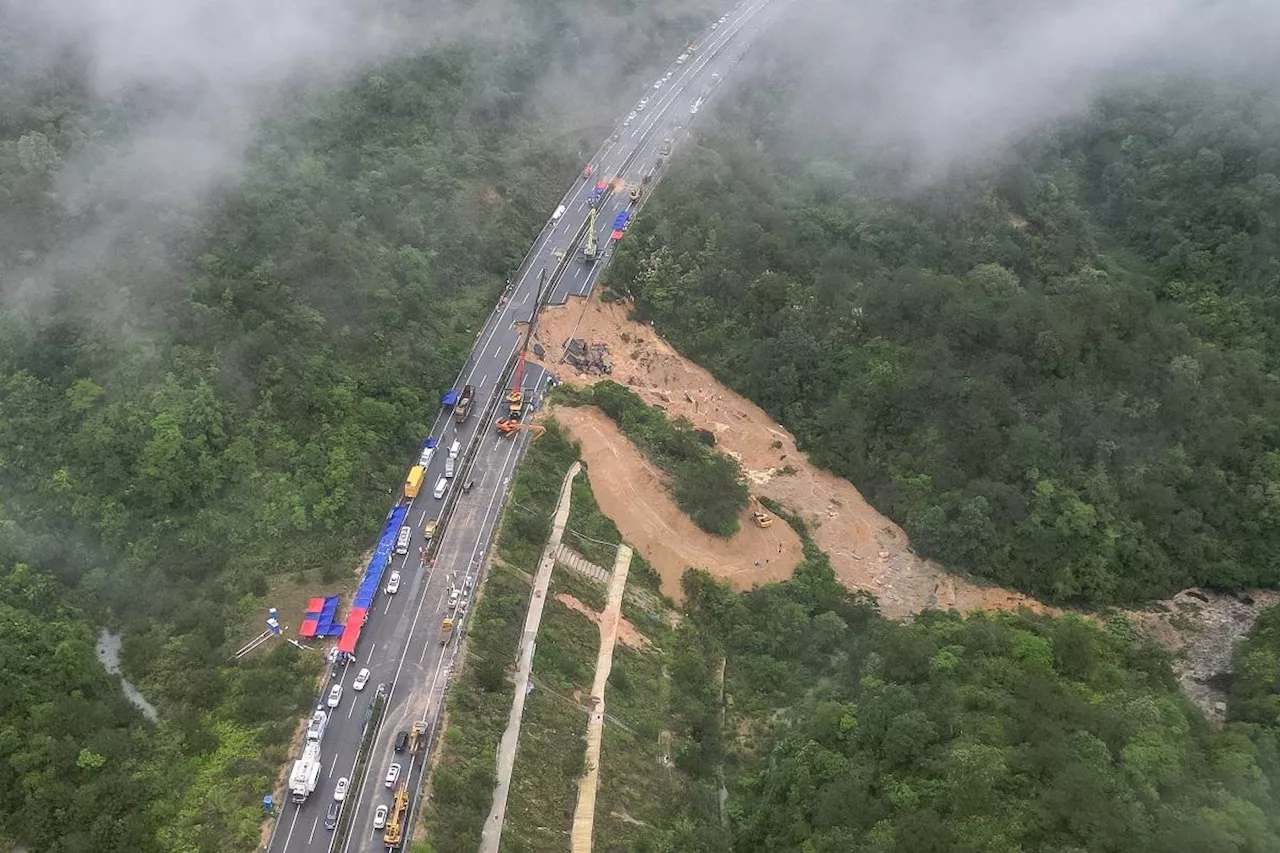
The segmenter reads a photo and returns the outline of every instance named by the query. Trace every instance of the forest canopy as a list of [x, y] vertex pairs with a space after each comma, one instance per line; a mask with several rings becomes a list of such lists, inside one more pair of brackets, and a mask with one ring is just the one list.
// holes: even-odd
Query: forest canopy
[[[1097, 605], [1142, 600], [1194, 584], [1230, 590], [1280, 580], [1280, 148], [1280, 113], [1273, 93], [1173, 82], [1101, 97], [1087, 115], [1040, 129], [1000, 163], [916, 188], [905, 183], [910, 163], [841, 144], [840, 131], [802, 96], [800, 59], [776, 48], [752, 80], [734, 88], [697, 146], [673, 165], [672, 173], [621, 244], [609, 274], [610, 285], [683, 351], [787, 425], [815, 461], [850, 479], [876, 506], [902, 524], [918, 550], [949, 565], [1056, 602]], [[809, 148], [798, 151], [795, 128], [803, 128]]]

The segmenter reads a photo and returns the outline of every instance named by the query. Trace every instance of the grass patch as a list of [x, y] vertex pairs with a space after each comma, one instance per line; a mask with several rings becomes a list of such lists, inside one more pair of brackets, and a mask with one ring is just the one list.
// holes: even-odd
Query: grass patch
[[538, 851], [567, 848], [579, 781], [585, 769], [586, 708], [573, 698], [576, 690], [584, 703], [590, 692], [600, 637], [596, 625], [583, 615], [554, 600], [547, 601], [532, 670], [536, 688], [527, 700], [510, 792], [502, 846], [504, 851]]
[[617, 544], [622, 541], [622, 537], [614, 522], [601, 511], [595, 499], [590, 485], [589, 471], [585, 468], [574, 483], [571, 509], [563, 542], [593, 562], [610, 571], [615, 559]]
[[548, 538], [565, 473], [578, 457], [578, 448], [552, 419], [544, 423], [548, 431], [531, 444], [521, 465], [504, 514], [498, 548], [498, 556], [511, 565], [534, 570]]
[[565, 593], [571, 595], [589, 608], [597, 612], [603, 611], [606, 603], [606, 587], [600, 583], [562, 566], [557, 566], [554, 572], [548, 593], [549, 597], [559, 593]]
[[623, 433], [636, 444], [650, 461], [672, 477], [668, 486], [677, 504], [699, 528], [715, 535], [730, 537], [739, 530], [739, 515], [748, 503], [748, 491], [736, 460], [714, 449], [714, 436], [706, 430], [696, 430], [686, 418], [668, 419], [663, 409], [647, 404], [632, 391], [612, 381], [603, 381], [589, 388], [572, 388], [563, 384], [555, 389], [556, 399], [570, 405], [595, 405], [616, 422]]

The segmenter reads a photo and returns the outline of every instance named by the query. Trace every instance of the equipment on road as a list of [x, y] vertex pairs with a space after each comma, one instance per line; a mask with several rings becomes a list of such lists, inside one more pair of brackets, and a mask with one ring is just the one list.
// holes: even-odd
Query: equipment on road
[[583, 246], [583, 260], [588, 263], [595, 262], [597, 255], [596, 228], [597, 210], [593, 205], [588, 214], [586, 240]]
[[410, 734], [409, 749], [411, 753], [416, 753], [426, 744], [427, 732], [427, 725], [425, 721], [420, 721], [413, 724]]
[[387, 823], [383, 839], [384, 844], [393, 848], [399, 847], [403, 840], [404, 819], [407, 811], [409, 796], [406, 784], [399, 787], [395, 792], [390, 817]]
[[322, 765], [319, 742], [309, 741], [306, 745], [302, 757], [296, 761], [290, 775], [289, 784], [292, 802], [299, 804], [305, 802], [309, 795], [315, 791], [321, 771]]
[[404, 494], [405, 498], [410, 499], [416, 498], [419, 493], [425, 474], [425, 469], [419, 465], [415, 465], [410, 471], [404, 486]]
[[629, 197], [631, 205], [637, 203], [640, 199], [642, 195], [642, 191], [640, 187], [633, 187], [630, 192]]
[[530, 431], [534, 433], [533, 440], [546, 433], [546, 428], [537, 424], [527, 424], [517, 421], [507, 421], [498, 423], [498, 430], [504, 435], [512, 435], [518, 431]]
[[468, 384], [464, 386], [461, 393], [454, 406], [454, 419], [456, 424], [462, 424], [469, 418], [472, 403], [475, 395], [475, 390], [473, 386]]
[[773, 523], [773, 518], [765, 509], [763, 505], [756, 496], [751, 495], [751, 500], [754, 507], [752, 514], [756, 527], [765, 528], [771, 527]]
[[451, 615], [444, 617], [441, 628], [441, 636], [440, 645], [446, 645], [451, 637], [455, 623], [454, 619]]
[[540, 275], [538, 288], [527, 329], [516, 364], [512, 388], [507, 397], [507, 413], [498, 420], [495, 425], [504, 435], [510, 431], [504, 428], [504, 424], [514, 421], [518, 423], [523, 416], [525, 402], [522, 384], [525, 362], [530, 342], [533, 338], [546, 280], [546, 270], [544, 266]]

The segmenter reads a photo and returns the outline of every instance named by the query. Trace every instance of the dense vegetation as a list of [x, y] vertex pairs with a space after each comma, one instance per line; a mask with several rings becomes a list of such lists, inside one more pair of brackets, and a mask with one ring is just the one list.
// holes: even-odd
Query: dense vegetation
[[[687, 622], [671, 668], [685, 704], [674, 707], [687, 748], [677, 760], [702, 792], [665, 826], [667, 841], [646, 850], [717, 851], [848, 851], [920, 853], [951, 851], [1204, 851], [1265, 851], [1280, 845], [1274, 782], [1280, 779], [1275, 723], [1213, 731], [1179, 692], [1162, 651], [1135, 641], [1124, 622], [1100, 628], [1079, 619], [929, 613], [913, 624], [889, 623], [838, 585], [823, 555], [811, 547], [795, 579], [739, 596], [697, 572], [685, 576]], [[719, 777], [727, 780], [729, 834], [720, 831], [714, 791]], [[722, 655], [725, 661], [724, 699], [720, 696], [713, 673]]]
[[648, 459], [670, 476], [669, 485], [677, 505], [704, 531], [721, 536], [731, 536], [739, 530], [739, 514], [747, 506], [748, 490], [735, 460], [714, 449], [715, 435], [703, 430], [697, 430], [684, 418], [668, 419], [662, 409], [647, 404], [635, 393], [613, 381], [606, 380], [581, 390], [559, 385], [555, 399], [579, 405], [595, 405], [617, 423], [622, 432], [638, 446]]
[[[337, 589], [386, 511], [386, 489], [399, 481], [496, 295], [617, 108], [605, 98], [561, 99], [573, 75], [587, 75], [604, 87], [645, 74], [707, 18], [696, 3], [611, 9], [567, 2], [545, 5], [515, 44], [457, 45], [378, 68], [339, 93], [296, 97], [257, 138], [239, 182], [198, 217], [179, 207], [137, 210], [117, 222], [113, 206], [76, 207], [64, 193], [63, 164], [104, 162], [135, 119], [163, 108], [135, 92], [121, 105], [96, 102], [72, 57], [54, 74], [24, 80], [17, 63], [0, 67], [0, 385], [0, 493], [10, 525], [0, 547], [7, 625], [23, 626], [0, 664], [0, 680], [16, 689], [0, 706], [0, 848], [16, 841], [40, 851], [232, 850], [257, 843], [261, 796], [273, 789], [298, 717], [312, 699], [317, 660], [281, 643], [233, 666], [228, 655], [260, 630], [266, 607]], [[125, 634], [124, 667], [162, 716], [155, 727], [130, 714], [105, 674], [92, 672], [92, 622], [108, 622]], [[114, 241], [103, 265], [86, 274], [59, 253], [83, 235], [107, 233]], [[48, 261], [57, 273], [32, 295], [25, 284]]]
[[1082, 118], [1039, 131], [1013, 154], [1012, 162], [907, 193], [898, 182], [911, 163], [847, 146], [829, 107], [800, 110], [807, 78], [795, 57], [779, 47], [756, 75], [735, 85], [702, 143], [683, 156], [618, 250], [609, 278], [675, 345], [786, 424], [817, 462], [852, 480], [873, 503], [904, 525], [917, 549], [956, 567], [1059, 602], [1123, 603], [1195, 584], [1235, 589], [1280, 580], [1280, 289], [1280, 111], [1271, 95], [1170, 84], [1160, 91], [1113, 93]]

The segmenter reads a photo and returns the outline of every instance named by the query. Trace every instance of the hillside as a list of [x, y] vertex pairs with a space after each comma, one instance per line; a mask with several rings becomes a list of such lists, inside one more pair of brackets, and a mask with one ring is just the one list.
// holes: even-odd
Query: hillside
[[1195, 584], [1223, 590], [1275, 585], [1280, 576], [1280, 402], [1277, 285], [1280, 111], [1271, 93], [1170, 81], [1155, 88], [1114, 92], [1098, 100], [1086, 115], [1038, 128], [1002, 160], [925, 181], [895, 152], [843, 145], [841, 117], [814, 98], [801, 54], [780, 40], [750, 78], [734, 88], [695, 148], [682, 157], [618, 250], [609, 277], [613, 289], [681, 351], [779, 420], [815, 462], [850, 480], [871, 503], [899, 523], [922, 556], [1055, 603], [1097, 605], [1138, 602]]

